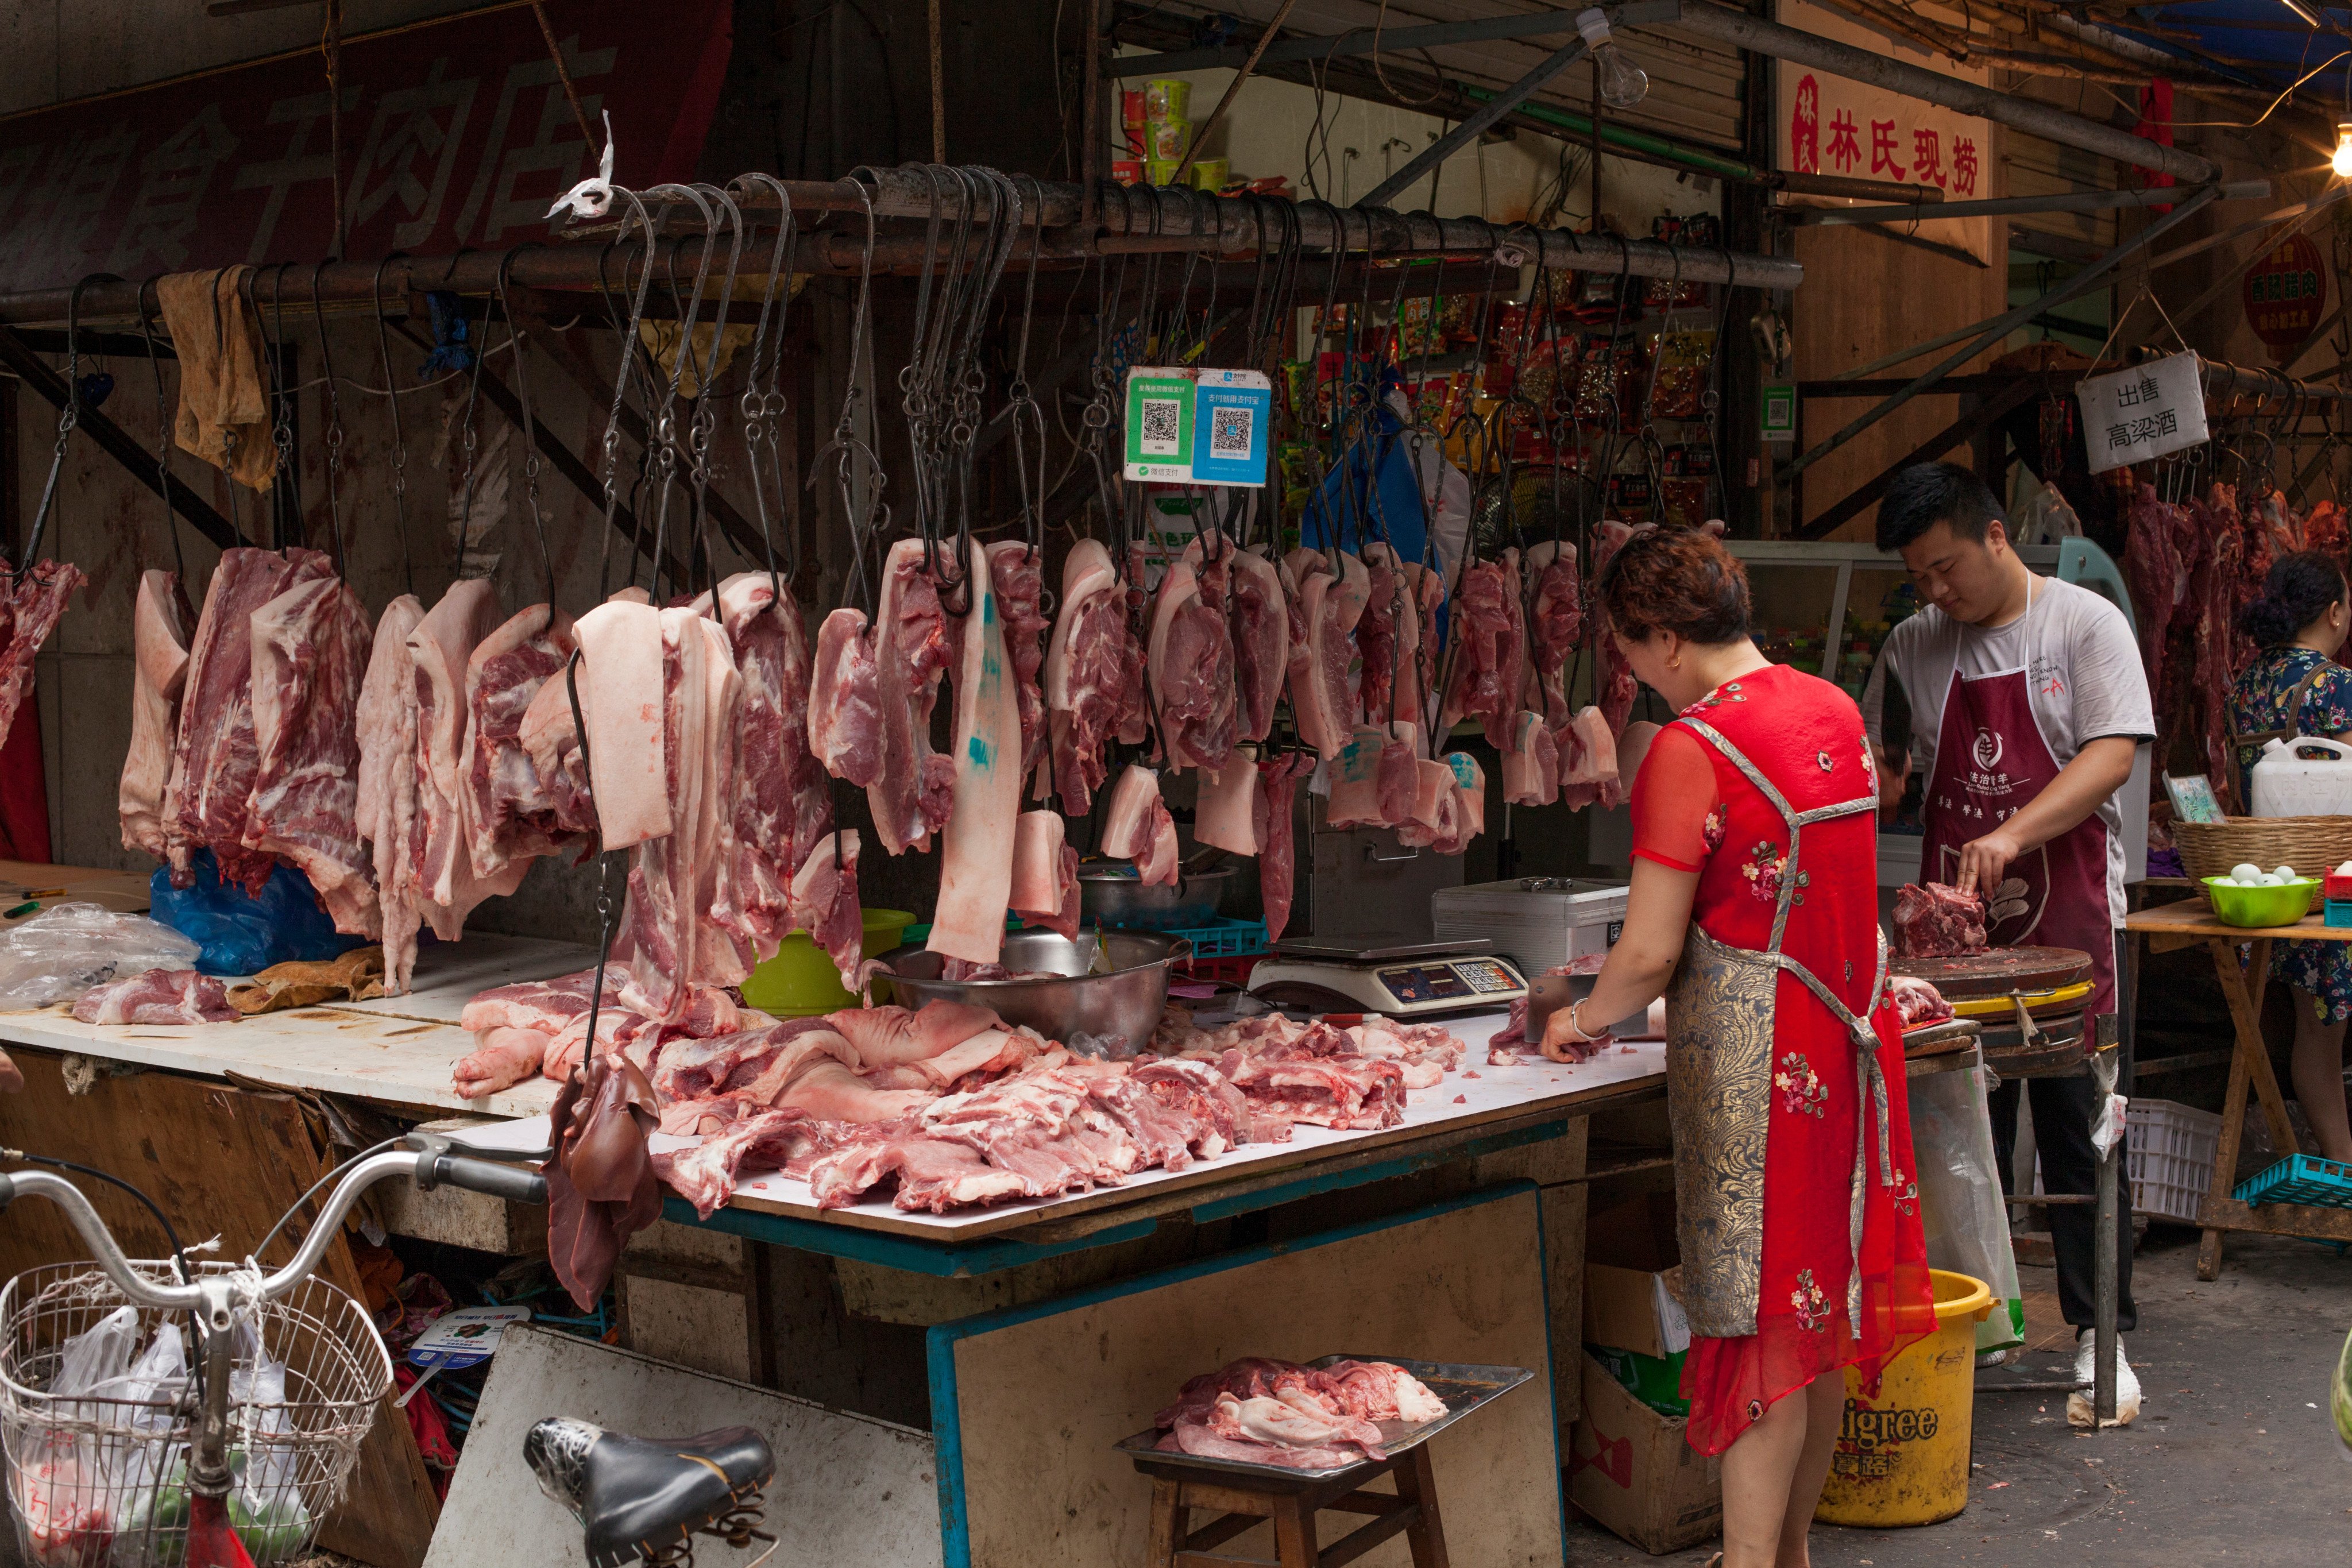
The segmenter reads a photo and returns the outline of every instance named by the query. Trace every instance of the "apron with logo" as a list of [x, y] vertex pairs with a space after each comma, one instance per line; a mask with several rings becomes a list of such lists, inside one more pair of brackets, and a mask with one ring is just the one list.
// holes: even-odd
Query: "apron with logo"
[[[1975, 677], [1954, 672], [1942, 711], [1935, 767], [1924, 792], [1923, 876], [1948, 885], [1957, 881], [1962, 847], [1999, 828], [2055, 780], [2062, 770], [2033, 717], [2027, 667]], [[2013, 861], [1996, 888], [1977, 889], [1985, 900], [1990, 946], [2049, 946], [2078, 949], [2089, 954], [2094, 989], [2087, 1009], [2095, 1014], [2116, 1010], [2114, 926], [2108, 894], [2108, 833], [2095, 811], [2074, 828]]]

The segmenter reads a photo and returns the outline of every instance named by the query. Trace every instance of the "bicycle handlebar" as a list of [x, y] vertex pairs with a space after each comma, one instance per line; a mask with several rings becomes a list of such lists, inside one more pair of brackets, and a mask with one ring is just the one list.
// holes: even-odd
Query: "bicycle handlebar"
[[[284, 1295], [313, 1272], [361, 1194], [377, 1182], [396, 1175], [409, 1175], [425, 1189], [444, 1183], [510, 1202], [546, 1203], [546, 1179], [530, 1168], [452, 1154], [449, 1140], [429, 1135], [412, 1135], [409, 1148], [373, 1154], [356, 1163], [336, 1184], [290, 1262], [264, 1277], [257, 1294], [262, 1300]], [[41, 1196], [58, 1205], [92, 1252], [99, 1266], [131, 1302], [163, 1310], [196, 1310], [205, 1306], [205, 1290], [198, 1281], [162, 1286], [133, 1269], [105, 1223], [79, 1187], [58, 1174], [40, 1171], [0, 1172], [0, 1210], [20, 1195]]]

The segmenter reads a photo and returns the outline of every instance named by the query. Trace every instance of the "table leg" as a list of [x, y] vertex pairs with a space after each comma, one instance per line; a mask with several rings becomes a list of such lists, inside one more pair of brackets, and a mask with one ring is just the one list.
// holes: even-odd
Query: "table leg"
[[2260, 999], [2264, 990], [2271, 943], [2267, 939], [2254, 941], [2252, 975], [2240, 971], [2231, 944], [2224, 938], [2212, 942], [2222, 989], [2236, 1025], [2238, 1064], [2249, 1074], [2270, 1128], [2275, 1147], [2284, 1156], [2298, 1150], [2284, 1108], [2284, 1098], [2269, 1059], [2261, 1029]]
[[[2237, 960], [2234, 943], [2223, 938], [2208, 942], [2217, 970], [2217, 978], [2230, 1009], [2233, 1026], [2233, 1049], [2215, 1163], [2206, 1205], [2210, 1210], [2228, 1201], [2232, 1190], [2252, 1071], [2249, 1060], [2260, 1060], [2267, 1072], [2267, 1055], [2260, 1033], [2259, 1015], [2246, 991], [2245, 977]], [[2218, 1279], [2222, 1251], [2222, 1231], [2208, 1228], [2201, 1236], [2197, 1268], [2199, 1279], [2209, 1281]]]
[[1413, 1568], [1450, 1568], [1428, 1443], [1424, 1443], [1409, 1451], [1407, 1461], [1398, 1466], [1393, 1472], [1399, 1495], [1417, 1502], [1421, 1511], [1419, 1521], [1406, 1530]]
[[1319, 1557], [1314, 1510], [1305, 1507], [1300, 1498], [1294, 1494], [1276, 1500], [1273, 1517], [1279, 1568], [1318, 1568]]
[[1187, 1536], [1189, 1510], [1180, 1501], [1181, 1482], [1159, 1478], [1153, 1481], [1148, 1568], [1173, 1568]]

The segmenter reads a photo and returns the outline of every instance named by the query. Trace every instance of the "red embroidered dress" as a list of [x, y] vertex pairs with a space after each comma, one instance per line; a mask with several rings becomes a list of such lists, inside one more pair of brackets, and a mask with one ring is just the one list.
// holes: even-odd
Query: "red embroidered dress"
[[[1769, 1081], [1757, 1076], [1752, 1097], [1764, 1110], [1759, 1256], [1713, 1268], [1742, 1281], [1740, 1311], [1752, 1302], [1753, 1333], [1708, 1337], [1701, 1323], [1727, 1321], [1721, 1310], [1697, 1310], [1681, 1391], [1692, 1405], [1687, 1440], [1702, 1454], [1720, 1454], [1779, 1397], [1856, 1363], [1873, 1384], [1893, 1354], [1936, 1327], [1914, 1173], [1898, 1012], [1882, 992], [1867, 1020], [1877, 1047], [1867, 1058], [1841, 1017], [1788, 964], [1801, 965], [1853, 1016], [1868, 1008], [1883, 965], [1876, 910], [1874, 813], [1834, 809], [1876, 791], [1860, 711], [1838, 687], [1778, 665], [1727, 682], [1656, 736], [1633, 787], [1634, 855], [1699, 876], [1692, 922], [1721, 949], [1690, 939], [1685, 970], [1698, 949], [1759, 961], [1778, 944], [1781, 967], [1764, 980], [1769, 1030]], [[1723, 1201], [1712, 1191], [1681, 1193], [1685, 1272], [1726, 1228], [1705, 1217]], [[1671, 1050], [1705, 1051], [1703, 1041], [1738, 1033], [1714, 1020], [1678, 1020]], [[1708, 1171], [1699, 1178], [1709, 1185], [1737, 1186], [1736, 1173]], [[1778, 804], [1739, 763], [1743, 758], [1782, 799]], [[1711, 1063], [1696, 1067], [1702, 1089]], [[1884, 1114], [1874, 1110], [1883, 1074]], [[1859, 1270], [1852, 1234], [1860, 1226]]]

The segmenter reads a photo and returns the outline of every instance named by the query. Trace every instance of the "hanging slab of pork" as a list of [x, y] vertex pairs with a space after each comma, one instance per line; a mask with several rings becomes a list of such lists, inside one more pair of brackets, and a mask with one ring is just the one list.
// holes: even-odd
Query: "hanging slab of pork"
[[733, 575], [719, 585], [719, 605], [742, 688], [737, 724], [739, 780], [732, 804], [736, 905], [763, 952], [770, 952], [793, 924], [791, 890], [794, 876], [832, 826], [831, 792], [809, 743], [810, 661], [800, 612], [789, 591], [778, 597], [775, 580], [763, 571]]
[[1236, 738], [1243, 742], [1262, 742], [1272, 731], [1276, 708], [1287, 676], [1290, 635], [1287, 599], [1277, 566], [1266, 559], [1260, 547], [1234, 554], [1229, 605], [1237, 695]]
[[859, 992], [858, 970], [863, 957], [863, 924], [857, 879], [860, 837], [855, 829], [837, 829], [827, 833], [812, 849], [794, 876], [790, 891], [790, 914], [793, 925], [808, 932], [812, 940], [831, 957], [846, 988]]
[[874, 645], [865, 612], [846, 606], [834, 609], [821, 624], [812, 674], [808, 722], [810, 749], [821, 765], [833, 776], [861, 789], [874, 784], [882, 775], [882, 728]]
[[[542, 603], [522, 610], [499, 626], [468, 655], [466, 671], [467, 729], [463, 742], [466, 767], [461, 795], [468, 849], [477, 876], [495, 876], [513, 863], [551, 854], [579, 840], [578, 826], [565, 821], [562, 807], [572, 793], [562, 782], [542, 776], [522, 738], [525, 722], [539, 696], [554, 681], [578, 645], [571, 617]], [[568, 718], [568, 694], [559, 686], [555, 696]]]
[[189, 662], [188, 638], [194, 617], [175, 574], [159, 569], [143, 572], [134, 608], [132, 723], [131, 741], [119, 790], [119, 816], [124, 847], [166, 860], [170, 855], [172, 820], [167, 815], [178, 715]]
[[1041, 607], [1043, 554], [1022, 541], [994, 542], [986, 547], [986, 558], [1014, 690], [1021, 728], [1021, 778], [1025, 781], [1036, 773], [1048, 747], [1046, 710], [1041, 684], [1049, 624]]
[[971, 607], [957, 627], [961, 646], [952, 749], [952, 810], [944, 826], [940, 891], [928, 949], [977, 964], [995, 963], [1000, 957], [1010, 894], [1024, 772], [1020, 712], [1000, 611], [983, 550], [975, 543], [969, 552]]
[[456, 582], [411, 634], [408, 647], [415, 667], [417, 697], [418, 807], [414, 836], [419, 891], [428, 921], [442, 941], [457, 940], [466, 916], [487, 896], [510, 894], [527, 866], [514, 866], [487, 879], [475, 875], [464, 812], [467, 710], [464, 680], [471, 653], [504, 621], [491, 584], [476, 578]]
[[1236, 695], [1233, 645], [1223, 608], [1234, 547], [1219, 538], [1217, 552], [1193, 564], [1193, 551], [1166, 569], [1155, 601], [1147, 658], [1153, 703], [1165, 740], [1169, 767], [1179, 773], [1188, 766], [1221, 768], [1234, 742]]
[[253, 735], [251, 619], [299, 574], [304, 580], [333, 575], [327, 557], [300, 548], [286, 553], [239, 547], [224, 552], [214, 572], [191, 648], [183, 700], [184, 715], [172, 768], [179, 782], [174, 885], [186, 886], [193, 878], [184, 856], [196, 847], [212, 849], [223, 878], [257, 896], [276, 863], [269, 856], [244, 848], [246, 821], [258, 760]]
[[1259, 852], [1256, 814], [1258, 767], [1251, 750], [1236, 749], [1222, 770], [1200, 776], [1195, 811], [1194, 838], [1200, 845], [1222, 848], [1237, 855], [1255, 856]]
[[1542, 540], [1530, 547], [1524, 562], [1532, 596], [1528, 626], [1530, 653], [1528, 686], [1521, 700], [1542, 713], [1557, 741], [1572, 716], [1566, 688], [1567, 670], [1582, 628], [1577, 549], [1571, 542]]
[[1075, 942], [1080, 922], [1081, 900], [1077, 874], [1079, 859], [1076, 847], [1066, 843], [1066, 822], [1060, 814], [1049, 810], [1022, 813], [1016, 824], [1012, 879], [1011, 908], [1029, 924], [1045, 926]]
[[1072, 549], [1065, 563], [1058, 612], [1045, 663], [1043, 692], [1047, 710], [1052, 776], [1065, 814], [1082, 816], [1092, 809], [1093, 795], [1108, 775], [1105, 750], [1127, 705], [1127, 595], [1108, 550], [1098, 540], [1082, 539]]
[[410, 988], [421, 921], [421, 895], [410, 850], [417, 809], [417, 681], [408, 640], [425, 615], [417, 597], [405, 594], [390, 602], [378, 622], [356, 710], [359, 765], [353, 814], [360, 833], [368, 842], [376, 880], [385, 964], [384, 985], [388, 995], [404, 994]]
[[589, 772], [602, 844], [605, 849], [625, 848], [673, 831], [672, 786], [665, 717], [669, 687], [660, 613], [648, 605], [615, 597], [581, 617], [576, 629], [583, 667], [578, 684], [588, 736]]
[[1503, 776], [1506, 802], [1515, 805], [1536, 806], [1551, 805], [1559, 798], [1561, 779], [1559, 752], [1542, 714], [1523, 708], [1514, 718], [1514, 748], [1503, 757]]
[[1156, 771], [1130, 763], [1112, 790], [1101, 842], [1104, 855], [1134, 861], [1140, 880], [1146, 884], [1175, 885], [1179, 879], [1179, 844], [1172, 818], [1161, 797]]
[[1295, 865], [1294, 803], [1297, 782], [1312, 772], [1317, 761], [1310, 753], [1288, 751], [1257, 764], [1258, 792], [1253, 809], [1267, 942], [1277, 941], [1287, 925], [1293, 898]]
[[340, 578], [312, 576], [299, 581], [257, 610], [250, 623], [253, 721], [256, 750], [255, 782], [247, 814], [244, 847], [281, 860], [304, 873], [341, 933], [374, 937], [382, 932], [372, 861], [357, 821], [357, 779], [360, 768], [358, 705], [370, 653], [371, 633], [363, 605]]
[[[941, 678], [954, 654], [938, 585], [926, 567], [924, 542], [902, 539], [888, 552], [875, 628], [877, 700], [880, 722], [880, 773], [867, 791], [870, 810], [885, 851], [894, 857], [910, 847], [928, 852], [932, 833], [945, 825], [953, 807], [956, 763], [930, 750], [930, 728]], [[943, 568], [950, 552], [940, 554]]]

